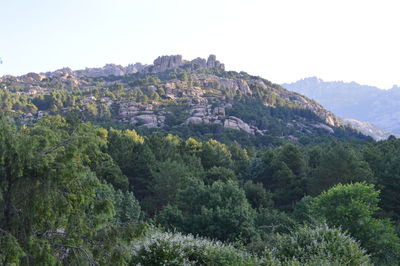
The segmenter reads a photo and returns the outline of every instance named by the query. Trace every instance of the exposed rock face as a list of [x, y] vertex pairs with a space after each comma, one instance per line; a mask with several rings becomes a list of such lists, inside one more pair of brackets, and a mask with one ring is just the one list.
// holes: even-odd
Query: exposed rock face
[[250, 134], [254, 134], [254, 132], [247, 123], [244, 122], [240, 119], [236, 117], [230, 116], [229, 118], [225, 120], [224, 125], [225, 128], [235, 129], [238, 130], [242, 130]]
[[193, 124], [206, 123], [221, 124], [225, 128], [240, 130], [250, 134], [258, 134], [263, 135], [263, 132], [257, 128], [246, 123], [240, 119], [236, 117], [232, 116], [226, 117], [225, 110], [226, 106], [218, 106], [211, 109], [211, 105], [196, 105], [191, 108], [190, 112], [192, 116], [187, 119], [184, 124]]
[[256, 127], [255, 126], [251, 126], [240, 119], [236, 117], [232, 116], [229, 116], [224, 122], [224, 127], [227, 128], [245, 131], [246, 133], [253, 134], [263, 135], [265, 133]]
[[52, 72], [48, 72], [43, 74], [50, 79], [50, 83], [53, 85], [56, 85], [60, 83], [64, 83], [70, 86], [76, 87], [81, 85], [85, 85], [87, 83], [86, 82], [80, 79], [71, 68], [63, 68]]
[[182, 56], [180, 55], [174, 55], [172, 56], [161, 56], [154, 60], [153, 66], [152, 68], [152, 72], [155, 73], [166, 71], [166, 70], [175, 69], [183, 65]]
[[[182, 59], [182, 55], [172, 55], [170, 56], [161, 56], [154, 60], [153, 65], [144, 65], [140, 63], [130, 64], [126, 67], [114, 64], [107, 64], [103, 67], [97, 68], [87, 68], [80, 70], [76, 70], [74, 71], [69, 68], [65, 68], [50, 72], [44, 73], [44, 75], [48, 77], [58, 75], [61, 73], [65, 74], [74, 75], [78, 77], [91, 77], [114, 76], [121, 76], [138, 72], [151, 73], [157, 73], [172, 69], [176, 69], [183, 66], [189, 69], [195, 70], [203, 68], [218, 68], [224, 70], [224, 64], [223, 64], [217, 60], [215, 55], [210, 55], [207, 60], [199, 57], [194, 59], [191, 61], [186, 61]], [[29, 82], [29, 80], [24, 80], [24, 82]]]
[[213, 114], [214, 115], [218, 117], [221, 118], [225, 117], [225, 108], [221, 107], [216, 107], [215, 109], [214, 107]]
[[233, 92], [239, 90], [245, 95], [250, 95], [253, 93], [252, 92], [249, 86], [245, 80], [221, 79], [217, 80], [217, 81], [220, 86], [221, 89], [226, 89]]
[[301, 95], [300, 94], [287, 91], [285, 91], [280, 93], [279, 92], [279, 96], [300, 106], [313, 112], [319, 117], [323, 119], [328, 125], [333, 126], [340, 126], [344, 124], [332, 113], [323, 108], [320, 104]]
[[203, 68], [207, 67], [207, 61], [204, 59], [199, 57], [191, 61], [192, 66], [196, 69]]
[[140, 126], [151, 128], [159, 128], [164, 126], [165, 118], [165, 112], [157, 113], [153, 111], [153, 105], [151, 104], [147, 105], [143, 111], [143, 107], [134, 101], [129, 101], [131, 102], [120, 103], [119, 110], [119, 114], [122, 118], [121, 122], [127, 123]]
[[209, 55], [208, 59], [207, 60], [207, 68], [219, 68], [223, 70], [225, 69], [225, 68], [224, 64], [220, 63], [217, 59], [216, 61], [216, 56], [214, 55]]
[[126, 67], [125, 68], [125, 74], [130, 74], [142, 71], [146, 66], [140, 63], [136, 63], [134, 64], [130, 64]]
[[185, 122], [185, 124], [196, 124], [205, 123], [205, 120], [201, 117], [192, 117], [188, 118]]
[[154, 128], [158, 126], [158, 119], [156, 115], [152, 114], [143, 114], [135, 117], [136, 121], [142, 122], [144, 127], [145, 126], [150, 128]]
[[126, 67], [124, 67], [120, 65], [110, 64], [106, 64], [104, 67], [100, 68], [87, 68], [83, 70], [79, 70], [75, 71], [76, 75], [80, 77], [84, 76], [88, 77], [92, 77], [111, 76], [109, 75], [117, 76], [121, 76], [138, 72], [144, 69], [143, 65], [139, 63], [135, 63], [137, 64], [131, 64]]
[[354, 119], [346, 118], [341, 119], [347, 124], [351, 126], [365, 135], [371, 136], [373, 138], [378, 141], [387, 139], [390, 135], [395, 135], [398, 139], [400, 136], [400, 134], [394, 134], [390, 132], [383, 130], [372, 124], [367, 122], [363, 122]]
[[334, 130], [330, 127], [324, 124], [320, 123], [312, 125], [312, 126], [316, 128], [320, 128], [325, 130], [331, 134], [334, 134]]
[[20, 77], [21, 82], [31, 83], [35, 83], [40, 82], [44, 79], [46, 78], [46, 76], [31, 72], [32, 73], [29, 73]]

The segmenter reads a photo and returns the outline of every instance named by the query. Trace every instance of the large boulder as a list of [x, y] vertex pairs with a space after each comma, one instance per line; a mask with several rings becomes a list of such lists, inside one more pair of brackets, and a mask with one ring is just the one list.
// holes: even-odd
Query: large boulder
[[250, 134], [254, 134], [254, 130], [246, 123], [240, 119], [236, 117], [232, 116], [230, 116], [225, 120], [224, 125], [224, 127], [227, 128], [239, 130], [245, 131], [245, 132]]

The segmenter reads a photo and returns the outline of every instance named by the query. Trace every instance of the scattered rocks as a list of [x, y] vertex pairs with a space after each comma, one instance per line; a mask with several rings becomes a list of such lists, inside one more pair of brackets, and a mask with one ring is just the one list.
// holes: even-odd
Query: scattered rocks
[[39, 74], [31, 72], [32, 73], [29, 73], [20, 77], [20, 82], [33, 83], [35, 83], [40, 82], [46, 78], [46, 76]]
[[99, 68], [86, 68], [83, 70], [78, 70], [74, 71], [75, 74], [80, 77], [91, 77], [112, 76], [110, 75], [117, 76], [121, 76], [138, 72], [144, 69], [145, 66], [140, 63], [133, 64], [131, 64], [125, 67], [121, 66], [122, 65], [111, 64], [107, 64], [103, 67]]

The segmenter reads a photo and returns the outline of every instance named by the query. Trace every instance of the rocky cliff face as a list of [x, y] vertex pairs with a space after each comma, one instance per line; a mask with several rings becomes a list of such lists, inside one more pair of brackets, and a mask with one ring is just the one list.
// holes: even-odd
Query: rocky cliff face
[[152, 73], [156, 73], [163, 72], [167, 70], [176, 69], [181, 66], [183, 65], [182, 56], [180, 55], [175, 55], [173, 56], [161, 56], [154, 60], [151, 70]]
[[207, 60], [207, 67], [210, 68], [218, 68], [224, 70], [225, 68], [224, 64], [220, 63], [217, 59], [216, 61], [216, 56], [214, 55], [210, 55]]

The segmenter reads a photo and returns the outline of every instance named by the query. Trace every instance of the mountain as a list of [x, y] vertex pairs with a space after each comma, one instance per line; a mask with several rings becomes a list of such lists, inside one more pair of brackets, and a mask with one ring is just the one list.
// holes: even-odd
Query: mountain
[[3, 95], [0, 109], [10, 111], [25, 124], [47, 115], [75, 113], [83, 119], [115, 127], [133, 127], [145, 130], [162, 130], [184, 136], [198, 135], [221, 138], [250, 139], [246, 134], [262, 139], [266, 143], [274, 139], [309, 142], [319, 137], [345, 138], [350, 137], [365, 139], [365, 136], [360, 135], [346, 125], [332, 113], [313, 100], [286, 89], [265, 79], [242, 72], [226, 71], [225, 65], [217, 60], [215, 55], [210, 55], [208, 59], [198, 58], [191, 60], [184, 60], [181, 55], [159, 56], [150, 66], [139, 63], [124, 66], [109, 64], [101, 68], [87, 68], [83, 70], [73, 70], [66, 68], [40, 74], [32, 73], [17, 77], [3, 76], [0, 80]]
[[346, 83], [341, 81], [327, 82], [315, 77], [307, 78], [289, 84], [282, 84], [286, 89], [300, 93], [317, 101], [338, 116], [350, 118], [370, 123], [386, 131], [396, 133], [400, 133], [400, 89], [397, 85], [388, 90], [384, 90], [371, 86], [361, 85], [355, 82]]
[[393, 135], [397, 137], [400, 137], [400, 135], [389, 132], [377, 127], [374, 125], [370, 123], [357, 120], [349, 118], [342, 118], [343, 122], [354, 128], [359, 131], [365, 135], [370, 136], [374, 139], [378, 141], [387, 139], [389, 136]]

